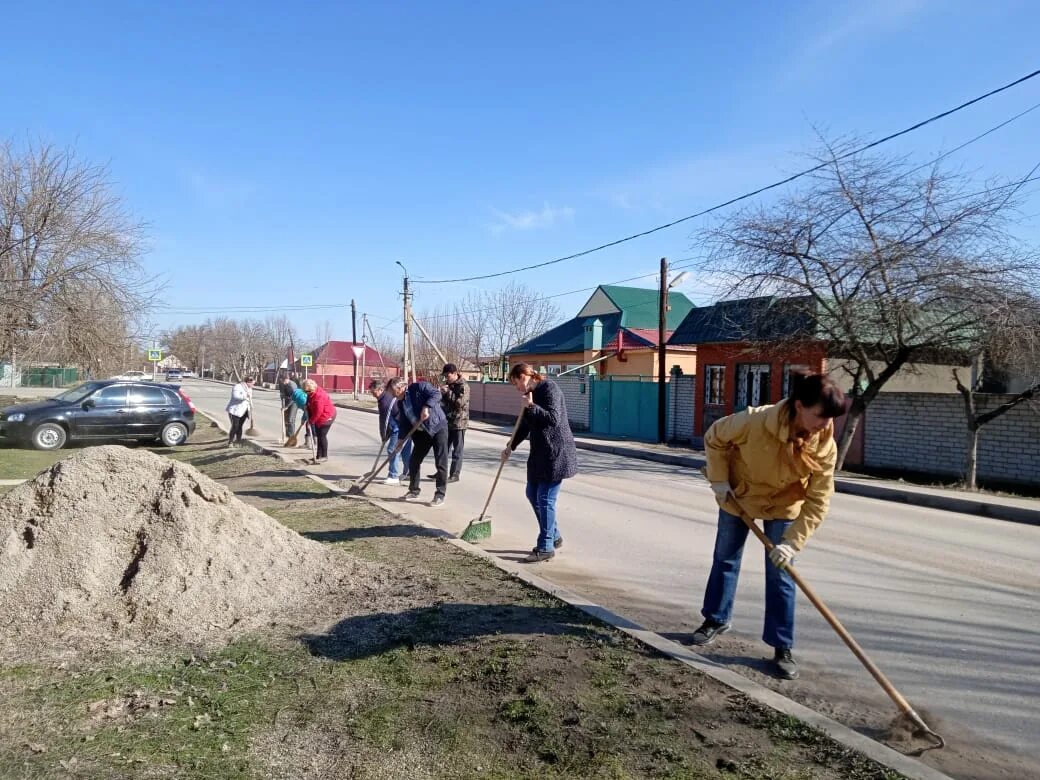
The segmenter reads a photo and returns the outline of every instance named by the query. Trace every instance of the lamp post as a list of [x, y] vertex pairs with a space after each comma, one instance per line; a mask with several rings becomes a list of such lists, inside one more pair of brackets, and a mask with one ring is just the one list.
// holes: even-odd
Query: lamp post
[[671, 308], [668, 304], [668, 291], [673, 287], [681, 282], [688, 276], [688, 272], [682, 272], [668, 283], [668, 263], [666, 258], [661, 258], [660, 275], [660, 293], [659, 308], [658, 341], [658, 442], [663, 444], [666, 440], [666, 359], [666, 349], [665, 340], [667, 311]]

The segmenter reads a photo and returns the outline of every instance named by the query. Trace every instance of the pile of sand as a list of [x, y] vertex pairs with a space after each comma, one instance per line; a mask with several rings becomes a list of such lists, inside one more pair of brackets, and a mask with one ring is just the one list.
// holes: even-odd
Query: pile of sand
[[22, 655], [31, 647], [72, 650], [170, 644], [212, 644], [271, 624], [305, 625], [315, 603], [333, 602], [339, 615], [353, 614], [352, 607], [365, 603], [385, 578], [379, 568], [302, 537], [237, 499], [231, 492], [189, 466], [144, 451], [104, 445], [80, 451], [0, 498], [0, 651]]

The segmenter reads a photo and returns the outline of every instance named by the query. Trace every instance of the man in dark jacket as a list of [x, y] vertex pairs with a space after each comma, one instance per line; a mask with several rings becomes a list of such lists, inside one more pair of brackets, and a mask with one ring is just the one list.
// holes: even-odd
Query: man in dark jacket
[[407, 385], [402, 378], [393, 378], [386, 387], [397, 400], [396, 413], [399, 425], [406, 431], [410, 431], [416, 423], [421, 423], [412, 435], [413, 448], [409, 464], [409, 489], [403, 499], [407, 501], [418, 501], [420, 496], [420, 470], [422, 462], [428, 452], [433, 448], [436, 464], [436, 488], [434, 497], [428, 506], [441, 507], [445, 500], [448, 469], [447, 445], [448, 435], [448, 422], [441, 406], [441, 394], [438, 388], [423, 380]]
[[407, 432], [401, 433], [396, 413], [397, 400], [392, 393], [387, 391], [383, 383], [378, 380], [372, 380], [369, 387], [371, 394], [376, 398], [378, 406], [380, 435], [390, 459], [388, 476], [383, 480], [382, 484], [396, 486], [401, 484], [400, 479], [409, 477], [407, 470], [402, 471], [402, 458], [405, 465], [409, 462], [412, 450], [412, 439], [407, 440], [403, 446], [400, 453], [395, 454], [400, 438]]
[[462, 378], [456, 364], [449, 363], [444, 365], [442, 372], [446, 383], [440, 387], [442, 398], [442, 407], [448, 421], [448, 449], [451, 461], [448, 482], [455, 482], [459, 480], [461, 471], [466, 431], [468, 426], [470, 398], [468, 384]]
[[283, 374], [279, 386], [279, 392], [283, 415], [284, 428], [286, 437], [292, 436], [295, 431], [295, 423], [297, 407], [293, 400], [293, 396], [297, 388], [297, 383], [293, 381], [289, 374]]

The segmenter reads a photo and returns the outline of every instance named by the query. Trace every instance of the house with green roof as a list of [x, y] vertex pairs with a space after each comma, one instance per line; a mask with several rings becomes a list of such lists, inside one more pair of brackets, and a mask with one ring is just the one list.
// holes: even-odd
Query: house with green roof
[[[508, 350], [507, 355], [510, 366], [523, 361], [550, 375], [591, 363], [585, 371], [599, 376], [622, 375], [656, 376], [660, 292], [653, 289], [601, 284], [592, 294], [575, 317]], [[683, 293], [669, 291], [666, 318], [666, 341], [695, 306]], [[683, 345], [667, 347], [666, 362], [669, 372], [676, 364], [684, 373], [693, 374], [696, 369], [696, 348]]]

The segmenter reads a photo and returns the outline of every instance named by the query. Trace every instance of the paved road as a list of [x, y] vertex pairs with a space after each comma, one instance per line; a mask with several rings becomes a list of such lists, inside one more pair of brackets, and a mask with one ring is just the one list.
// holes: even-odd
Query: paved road
[[[952, 746], [949, 751], [927, 753], [924, 760], [957, 777], [1040, 777], [1040, 678], [1036, 673], [1040, 650], [1039, 568], [1040, 528], [838, 494], [829, 517], [798, 561], [799, 570], [908, 699], [937, 722]], [[705, 481], [690, 469], [581, 450], [581, 475], [566, 482], [557, 505], [566, 545], [554, 561], [539, 565], [538, 573], [666, 635], [689, 634], [700, 621], [699, 606], [714, 539], [716, 508]], [[807, 600], [799, 600], [796, 656], [803, 664], [803, 678], [792, 683], [771, 680], [762, 661], [770, 654], [760, 640], [764, 580], [760, 552], [748, 547], [732, 632], [704, 654], [854, 727], [876, 734], [896, 711]], [[393, 509], [457, 533], [481, 510], [504, 440], [501, 435], [470, 430], [462, 481], [450, 485], [444, 509], [394, 502]], [[481, 546], [505, 558], [520, 558], [533, 544], [538, 527], [523, 496], [525, 445], [506, 466], [492, 505], [495, 535]], [[352, 478], [370, 467], [377, 448], [375, 415], [342, 409], [330, 437], [330, 462], [310, 470], [332, 479]], [[279, 431], [277, 393], [255, 393], [260, 441], [273, 444]], [[189, 381], [185, 387], [201, 410], [221, 415], [229, 387]], [[372, 485], [368, 494], [393, 503], [405, 489]], [[432, 498], [433, 482], [423, 481], [423, 495]]]

